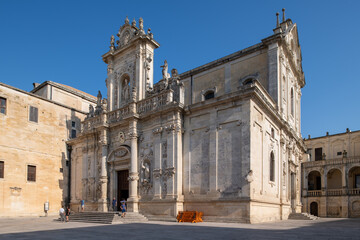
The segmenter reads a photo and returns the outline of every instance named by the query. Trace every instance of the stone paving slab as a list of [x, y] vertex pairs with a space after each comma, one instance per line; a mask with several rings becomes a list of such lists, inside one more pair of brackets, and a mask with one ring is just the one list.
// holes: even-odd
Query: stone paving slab
[[73, 222], [64, 223], [57, 221], [53, 218], [39, 217], [41, 218], [0, 218], [0, 239], [90, 239], [153, 239], [215, 239], [219, 240], [236, 239], [336, 239], [360, 239], [360, 219], [322, 219], [313, 221], [309, 220], [289, 220], [272, 223], [252, 224], [222, 223], [207, 222], [203, 223], [189, 223], [157, 222], [153, 221], [145, 223], [119, 224], [110, 225], [89, 223]]

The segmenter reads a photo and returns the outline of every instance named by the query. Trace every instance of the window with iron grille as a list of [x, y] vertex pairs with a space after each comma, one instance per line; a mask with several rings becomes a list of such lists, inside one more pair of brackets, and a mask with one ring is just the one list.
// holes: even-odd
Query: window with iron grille
[[4, 98], [0, 97], [0, 113], [5, 114], [6, 114], [6, 98]]
[[38, 108], [31, 106], [30, 105], [29, 112], [29, 121], [36, 122], [37, 124], [38, 120]]
[[28, 165], [27, 172], [27, 181], [31, 181], [35, 182], [36, 180], [36, 166]]
[[4, 178], [4, 161], [0, 161], [0, 178]]

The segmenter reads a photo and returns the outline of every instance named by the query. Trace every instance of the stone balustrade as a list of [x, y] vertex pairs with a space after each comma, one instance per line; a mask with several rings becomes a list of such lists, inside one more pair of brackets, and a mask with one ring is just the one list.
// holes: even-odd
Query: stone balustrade
[[326, 191], [326, 195], [329, 196], [340, 196], [345, 194], [345, 190], [344, 192], [343, 189], [329, 189]]
[[95, 117], [89, 118], [85, 120], [81, 123], [81, 133], [84, 133], [90, 131], [101, 124], [102, 123], [101, 116], [97, 116]]
[[321, 190], [308, 190], [306, 196], [308, 197], [312, 197], [331, 196], [339, 196], [356, 195], [360, 195], [360, 188], [356, 188], [352, 189], [329, 189], [324, 191], [324, 192]]
[[145, 99], [137, 103], [137, 112], [138, 114], [142, 114], [153, 111], [156, 111], [161, 108], [161, 107], [170, 103], [173, 102], [173, 90], [168, 90], [161, 93]]
[[125, 106], [125, 107], [118, 109], [115, 110], [108, 113], [108, 121], [109, 123], [113, 123], [118, 122], [130, 115], [130, 111], [129, 106]]
[[322, 191], [320, 190], [311, 190], [307, 192], [307, 196], [310, 197], [320, 197], [322, 195]]
[[322, 166], [329, 165], [337, 165], [355, 163], [360, 163], [360, 156], [353, 156], [355, 157], [350, 157], [331, 159], [317, 161], [303, 162], [303, 166], [307, 168], [310, 167]]

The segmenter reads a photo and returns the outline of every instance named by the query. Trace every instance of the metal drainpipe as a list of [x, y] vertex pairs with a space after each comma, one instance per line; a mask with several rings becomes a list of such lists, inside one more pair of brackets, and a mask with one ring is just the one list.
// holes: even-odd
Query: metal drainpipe
[[71, 145], [67, 145], [68, 155], [69, 166], [68, 167], [68, 196], [66, 202], [67, 205], [70, 206], [71, 190], [71, 157], [72, 147]]

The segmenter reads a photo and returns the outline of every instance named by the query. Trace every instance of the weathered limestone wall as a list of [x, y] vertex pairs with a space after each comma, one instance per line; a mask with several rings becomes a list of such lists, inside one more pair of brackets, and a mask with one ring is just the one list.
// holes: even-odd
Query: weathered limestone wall
[[[68, 182], [67, 151], [65, 142], [69, 137], [69, 128], [71, 128], [71, 120], [79, 123], [84, 118], [84, 114], [66, 108], [19, 90], [0, 85], [0, 96], [7, 99], [7, 110], [6, 115], [0, 114], [0, 123], [1, 127], [0, 142], [0, 148], [1, 154], [0, 161], [4, 161], [5, 169], [4, 174], [4, 178], [0, 180], [0, 216], [17, 216], [32, 215], [36, 216], [44, 214], [44, 203], [49, 200], [50, 206], [49, 214], [57, 214], [62, 202], [67, 196], [68, 190], [67, 186]], [[27, 181], [27, 165], [36, 166], [36, 182], [31, 182]], [[29, 121], [29, 106], [33, 106], [38, 108], [38, 123]]]

